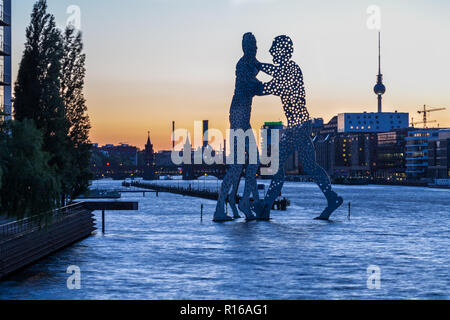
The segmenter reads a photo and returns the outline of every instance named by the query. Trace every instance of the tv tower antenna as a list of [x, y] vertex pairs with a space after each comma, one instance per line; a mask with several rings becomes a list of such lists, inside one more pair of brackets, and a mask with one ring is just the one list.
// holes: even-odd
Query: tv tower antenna
[[386, 92], [386, 88], [383, 83], [383, 75], [381, 72], [381, 32], [379, 32], [378, 35], [378, 63], [379, 71], [377, 77], [377, 83], [375, 87], [374, 86], [374, 91], [378, 98], [378, 112], [381, 113], [382, 111], [382, 97], [385, 93]]

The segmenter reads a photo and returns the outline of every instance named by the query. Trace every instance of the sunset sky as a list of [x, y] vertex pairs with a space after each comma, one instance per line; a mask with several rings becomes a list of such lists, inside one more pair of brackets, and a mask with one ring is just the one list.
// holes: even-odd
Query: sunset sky
[[[367, 9], [371, 4], [380, 6], [382, 15], [383, 71], [387, 92], [384, 98], [384, 111], [410, 112], [415, 121], [421, 119], [417, 112], [420, 105], [445, 106], [448, 110], [430, 115], [442, 126], [450, 127], [450, 0], [349, 1], [250, 0], [48, 0], [50, 12], [54, 14], [60, 27], [64, 27], [69, 16], [66, 11], [71, 4], [81, 7], [81, 28], [83, 32], [87, 57], [86, 95], [92, 123], [91, 141], [102, 144], [123, 142], [143, 147], [149, 129], [156, 149], [168, 149], [171, 145], [171, 121], [175, 119], [178, 128], [192, 129], [195, 120], [209, 119], [212, 127], [224, 130], [228, 127], [228, 114], [234, 88], [236, 63], [242, 55], [241, 46], [242, 35], [251, 30], [258, 40], [260, 61], [272, 62], [268, 53], [273, 37], [285, 33], [293, 38], [295, 47], [294, 60], [302, 67], [306, 86], [308, 108], [313, 117], [322, 117], [327, 121], [337, 113], [348, 112], [377, 111], [376, 98], [372, 90], [376, 82], [377, 66], [377, 32], [367, 28]], [[13, 0], [13, 79], [16, 76], [25, 40], [25, 29], [35, 0]], [[280, 100], [274, 97], [257, 97], [253, 106], [253, 126], [258, 129], [265, 121], [284, 120]], [[261, 80], [269, 79], [260, 75]]]

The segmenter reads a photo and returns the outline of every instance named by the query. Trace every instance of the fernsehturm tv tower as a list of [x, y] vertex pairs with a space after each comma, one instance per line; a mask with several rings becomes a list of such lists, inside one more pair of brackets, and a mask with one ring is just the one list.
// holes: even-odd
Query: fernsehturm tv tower
[[379, 32], [379, 37], [378, 41], [379, 47], [379, 57], [378, 61], [379, 65], [379, 72], [377, 78], [377, 83], [374, 89], [375, 94], [378, 96], [378, 112], [381, 113], [382, 111], [382, 95], [386, 92], [386, 88], [383, 83], [383, 76], [381, 72], [381, 32]]

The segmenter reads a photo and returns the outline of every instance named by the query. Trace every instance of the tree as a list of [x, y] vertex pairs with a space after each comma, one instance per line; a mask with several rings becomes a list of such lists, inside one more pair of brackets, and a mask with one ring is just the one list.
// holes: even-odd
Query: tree
[[27, 41], [25, 44], [25, 48], [19, 68], [18, 74], [14, 90], [16, 99], [14, 104], [15, 108], [15, 119], [22, 120], [27, 118], [39, 120], [42, 116], [41, 103], [41, 72], [42, 66], [40, 61], [41, 51], [41, 40], [44, 27], [48, 22], [50, 15], [46, 14], [46, 3], [42, 1], [36, 3], [33, 9], [30, 26], [26, 30], [26, 35]]
[[89, 168], [91, 159], [91, 145], [89, 140], [90, 120], [87, 111], [86, 100], [83, 93], [86, 70], [85, 66], [86, 56], [83, 52], [82, 32], [76, 32], [72, 26], [68, 26], [65, 31], [63, 39], [64, 47], [64, 54], [62, 60], [62, 70], [61, 93], [66, 109], [66, 117], [69, 127], [68, 132], [71, 145], [72, 167], [71, 175], [72, 181], [71, 196], [75, 197], [87, 191], [89, 187], [89, 182], [93, 177], [92, 173]]
[[71, 163], [69, 155], [70, 147], [64, 102], [60, 94], [62, 73], [61, 61], [63, 57], [63, 41], [61, 33], [56, 27], [54, 16], [48, 13], [46, 0], [39, 0], [33, 7], [30, 24], [26, 30], [26, 43], [15, 86], [15, 119], [22, 121], [26, 119], [32, 119], [38, 129], [43, 132], [43, 150], [50, 154], [49, 165], [54, 168], [62, 187], [61, 204], [64, 204], [66, 196], [71, 189], [70, 182], [65, 179], [71, 169]]
[[33, 121], [27, 119], [22, 122], [16, 121], [12, 121], [3, 126], [8, 130], [0, 130], [0, 165], [6, 169], [1, 180], [2, 187], [0, 190], [0, 208], [10, 217], [15, 217], [19, 219], [31, 215], [47, 213], [56, 206], [59, 200], [61, 190], [53, 168], [48, 165], [49, 161], [50, 155], [42, 150], [43, 142], [43, 136], [41, 131], [36, 128]]

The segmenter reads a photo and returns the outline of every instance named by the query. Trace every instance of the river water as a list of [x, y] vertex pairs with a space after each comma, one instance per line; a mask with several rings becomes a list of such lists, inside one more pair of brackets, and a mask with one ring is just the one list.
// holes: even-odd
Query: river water
[[[346, 200], [344, 206], [336, 212], [331, 223], [313, 220], [325, 206], [325, 201], [316, 185], [305, 183], [287, 183], [283, 194], [293, 202], [287, 212], [274, 212], [271, 222], [246, 222], [242, 220], [219, 224], [211, 221], [216, 202], [168, 194], [146, 194], [123, 194], [122, 200], [139, 201], [139, 211], [106, 212], [106, 235], [99, 232], [87, 239], [57, 253], [22, 271], [0, 283], [0, 299], [450, 299], [450, 191], [415, 187], [373, 186], [339, 186], [335, 188]], [[81, 290], [67, 289], [67, 267], [77, 265], [81, 271]], [[380, 289], [368, 289], [368, 266], [377, 266], [380, 271]], [[103, 189], [120, 187], [120, 181], [98, 181], [93, 186]], [[217, 182], [191, 182], [195, 186], [217, 188]], [[200, 222], [200, 207], [204, 204], [204, 220]], [[351, 204], [351, 220], [347, 218], [349, 200]], [[100, 213], [96, 212], [97, 221], [101, 223]], [[161, 183], [186, 183], [166, 181]]]

